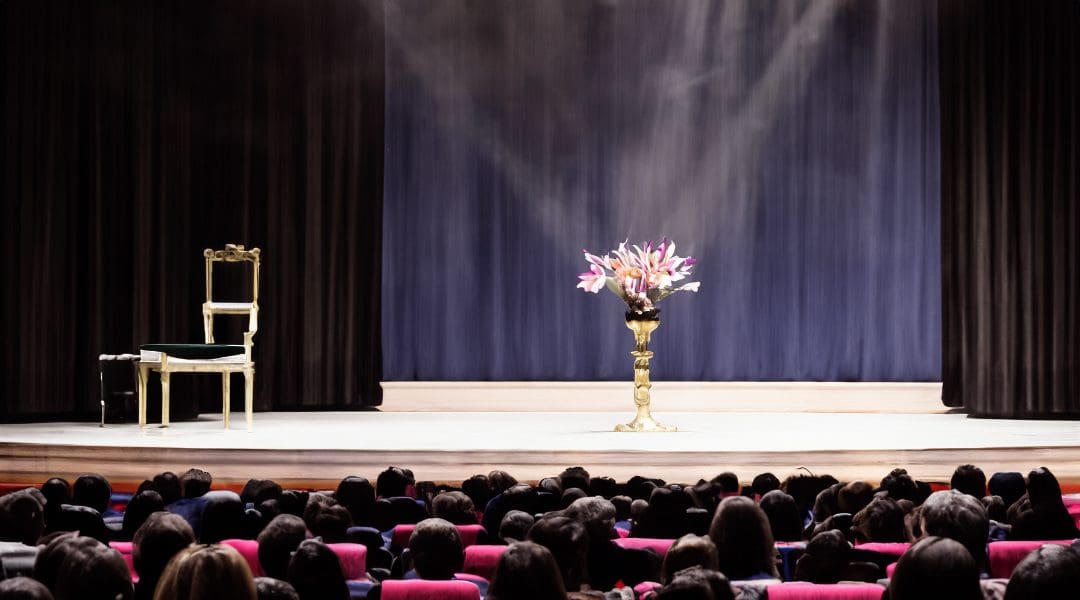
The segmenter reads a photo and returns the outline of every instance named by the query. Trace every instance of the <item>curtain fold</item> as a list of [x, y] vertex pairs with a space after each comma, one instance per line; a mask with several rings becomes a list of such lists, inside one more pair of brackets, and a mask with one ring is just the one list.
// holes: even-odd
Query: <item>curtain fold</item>
[[[0, 190], [3, 194], [0, 320], [8, 341], [0, 351], [0, 413], [9, 417], [95, 412], [98, 398], [98, 353], [134, 352], [141, 343], [202, 341], [203, 249], [235, 242], [263, 248], [260, 329], [255, 338], [256, 408], [355, 407], [380, 404], [380, 269], [383, 138], [383, 8], [379, 1], [301, 3], [284, 1], [198, 2], [117, 2], [1, 3], [0, 115], [5, 133], [0, 149]], [[176, 380], [206, 410], [220, 410], [220, 382], [203, 375]], [[221, 324], [224, 332], [237, 333], [241, 327]]]
[[1038, 417], [1080, 415], [1080, 217], [1080, 38], [1080, 4], [1067, 0], [1050, 0], [1035, 3], [956, 1], [940, 2], [942, 127], [943, 399], [948, 406], [963, 407], [975, 415]]

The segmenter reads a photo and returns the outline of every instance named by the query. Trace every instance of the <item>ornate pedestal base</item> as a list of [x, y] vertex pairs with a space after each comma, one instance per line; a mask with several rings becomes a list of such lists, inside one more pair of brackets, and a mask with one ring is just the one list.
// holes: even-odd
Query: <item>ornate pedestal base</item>
[[644, 431], [673, 432], [677, 431], [676, 427], [662, 425], [652, 418], [650, 411], [651, 396], [650, 391], [651, 385], [649, 371], [649, 362], [654, 353], [648, 349], [651, 333], [659, 326], [659, 309], [643, 313], [627, 312], [626, 317], [626, 325], [634, 333], [636, 348], [631, 354], [635, 357], [634, 366], [634, 400], [637, 412], [635, 418], [629, 423], [616, 425], [614, 430], [618, 432], [640, 432]]

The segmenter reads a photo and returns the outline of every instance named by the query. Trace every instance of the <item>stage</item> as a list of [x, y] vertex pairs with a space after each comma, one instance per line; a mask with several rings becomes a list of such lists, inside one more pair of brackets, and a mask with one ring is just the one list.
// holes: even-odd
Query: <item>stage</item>
[[[892, 466], [903, 466], [919, 479], [945, 483], [958, 463], [975, 463], [988, 472], [1048, 466], [1063, 482], [1080, 483], [1080, 427], [1075, 421], [974, 419], [930, 403], [936, 384], [659, 384], [654, 390], [653, 413], [661, 422], [679, 427], [678, 433], [614, 433], [611, 427], [632, 417], [628, 384], [386, 384], [386, 402], [380, 411], [344, 412], [257, 412], [253, 431], [244, 430], [243, 419], [233, 418], [233, 429], [223, 430], [220, 415], [204, 414], [197, 421], [175, 422], [168, 428], [74, 422], [0, 425], [0, 482], [40, 483], [47, 476], [98, 472], [124, 487], [164, 470], [180, 471], [195, 466], [209, 470], [220, 484], [240, 484], [252, 477], [272, 478], [292, 485], [329, 486], [348, 474], [373, 478], [390, 464], [411, 467], [420, 480], [456, 481], [499, 467], [524, 480], [535, 480], [575, 464], [622, 481], [637, 473], [687, 483], [730, 469], [746, 480], [766, 470], [783, 477], [804, 467], [817, 474], [830, 473], [843, 480], [879, 480]], [[437, 411], [431, 404], [436, 397], [457, 410]]]

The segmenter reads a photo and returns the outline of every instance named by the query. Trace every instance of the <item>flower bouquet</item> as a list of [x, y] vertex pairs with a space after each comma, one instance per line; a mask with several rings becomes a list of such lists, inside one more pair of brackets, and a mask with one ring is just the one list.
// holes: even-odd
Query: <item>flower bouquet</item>
[[665, 238], [655, 248], [651, 240], [641, 247], [634, 245], [628, 249], [626, 240], [615, 250], [602, 257], [591, 254], [584, 249], [585, 258], [590, 264], [590, 270], [579, 275], [580, 282], [577, 287], [596, 294], [605, 286], [624, 300], [633, 314], [644, 315], [656, 312], [655, 303], [678, 291], [698, 291], [700, 282], [688, 282], [676, 287], [674, 284], [688, 277], [696, 261], [691, 257], [680, 257], [675, 254], [675, 244]]

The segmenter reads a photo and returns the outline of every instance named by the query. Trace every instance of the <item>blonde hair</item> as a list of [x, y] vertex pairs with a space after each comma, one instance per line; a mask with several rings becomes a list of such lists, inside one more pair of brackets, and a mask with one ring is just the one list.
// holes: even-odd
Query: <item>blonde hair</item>
[[180, 552], [170, 560], [157, 585], [153, 598], [157, 600], [256, 600], [256, 589], [252, 573], [247, 563], [238, 551], [231, 547], [218, 544], [190, 546]]

